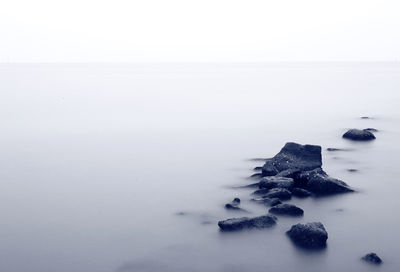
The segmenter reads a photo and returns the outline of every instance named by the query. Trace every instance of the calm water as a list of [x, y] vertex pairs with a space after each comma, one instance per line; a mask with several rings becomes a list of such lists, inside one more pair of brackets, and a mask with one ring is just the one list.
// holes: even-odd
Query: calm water
[[[400, 119], [400, 64], [378, 63], [359, 63], [277, 64], [97, 64], [25, 64], [0, 66], [0, 272], [109, 272], [252, 271], [399, 271], [400, 237], [399, 233], [400, 181], [399, 153]], [[253, 173], [251, 169], [262, 164], [248, 159], [274, 156], [287, 141], [353, 149], [347, 152], [323, 152], [323, 167], [332, 176], [342, 179], [357, 189], [357, 193], [324, 198], [294, 199], [290, 201], [306, 210], [303, 218], [280, 218], [275, 228], [230, 234], [219, 232], [216, 221], [244, 214], [225, 211], [222, 205], [236, 197], [242, 198], [242, 207], [250, 211], [252, 216], [264, 214], [267, 208], [249, 202], [249, 190], [230, 188], [252, 182], [245, 178]], [[293, 223], [321, 221], [329, 232], [328, 249], [318, 252], [308, 252], [294, 247], [284, 234]], [[380, 130], [375, 141], [368, 143], [351, 143], [340, 138], [345, 129], [373, 127]], [[377, 252], [386, 262], [377, 268], [361, 262], [359, 258], [371, 251]], [[359, 116], [373, 116], [372, 120], [361, 120]], [[349, 168], [359, 169], [356, 173], [347, 172]]]

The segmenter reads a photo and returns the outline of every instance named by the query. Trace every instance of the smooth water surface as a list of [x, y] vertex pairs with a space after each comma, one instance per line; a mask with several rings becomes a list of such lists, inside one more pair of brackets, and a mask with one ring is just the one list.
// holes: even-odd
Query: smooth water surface
[[[400, 243], [399, 226], [400, 188], [399, 145], [400, 127], [400, 63], [272, 63], [264, 64], [6, 64], [0, 65], [0, 271], [15, 272], [116, 272], [261, 271], [398, 271]], [[249, 202], [251, 190], [231, 188], [253, 182], [246, 177], [254, 173], [252, 168], [263, 164], [249, 159], [274, 156], [287, 141], [321, 145], [323, 149], [323, 167], [332, 176], [344, 180], [358, 192], [323, 198], [295, 199], [291, 201], [305, 210], [304, 218], [279, 218], [277, 226], [271, 229], [226, 233], [219, 232], [217, 221], [231, 217], [260, 215], [267, 212], [266, 207]], [[296, 222], [322, 221], [329, 233], [328, 248], [313, 253], [295, 247], [284, 233]], [[354, 143], [340, 138], [347, 128], [373, 127], [379, 129], [374, 142]], [[236, 197], [240, 197], [249, 214], [227, 211], [222, 206]], [[366, 264], [359, 259], [372, 250], [385, 260], [380, 267]], [[348, 148], [352, 151], [327, 152], [326, 147]], [[360, 116], [370, 116], [374, 119], [362, 120]]]

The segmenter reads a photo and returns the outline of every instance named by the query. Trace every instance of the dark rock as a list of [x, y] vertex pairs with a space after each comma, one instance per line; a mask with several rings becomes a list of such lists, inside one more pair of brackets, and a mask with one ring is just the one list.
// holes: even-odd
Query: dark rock
[[265, 205], [271, 206], [272, 207], [282, 203], [279, 198], [268, 198], [263, 197], [259, 198], [255, 198], [251, 200], [253, 201], [264, 204]]
[[283, 215], [298, 216], [302, 216], [304, 213], [304, 211], [300, 208], [294, 205], [290, 204], [279, 204], [269, 209], [269, 212], [278, 215]]
[[347, 169], [348, 172], [358, 172], [358, 170], [356, 169]]
[[365, 141], [374, 140], [375, 138], [374, 134], [368, 130], [350, 129], [342, 136], [343, 138], [352, 140], [357, 141]]
[[366, 255], [362, 258], [365, 262], [366, 261], [370, 263], [377, 264], [381, 264], [383, 262], [381, 258], [375, 253], [370, 253]]
[[266, 189], [279, 188], [283, 188], [288, 189], [294, 186], [294, 182], [292, 178], [282, 177], [271, 176], [267, 176], [267, 177], [262, 178], [260, 182], [259, 183], [259, 188], [261, 189], [265, 188]]
[[240, 203], [240, 199], [238, 198], [234, 198], [234, 200], [230, 203], [225, 204], [225, 208], [227, 209], [234, 210], [241, 210], [240, 206], [239, 208]]
[[255, 171], [261, 171], [262, 170], [262, 166], [259, 166], [252, 169]]
[[364, 130], [372, 132], [378, 132], [378, 130], [374, 128], [368, 128], [364, 129]]
[[263, 195], [267, 194], [270, 190], [271, 189], [260, 189], [255, 191], [251, 194], [256, 195]]
[[371, 117], [365, 116], [363, 116], [359, 118], [363, 119], [373, 119]]
[[289, 231], [287, 231], [287, 234], [296, 245], [307, 248], [313, 248], [317, 249], [326, 247], [326, 241], [328, 238], [328, 234], [324, 227], [322, 223], [318, 222], [311, 222], [313, 223], [299, 224], [293, 225]]
[[275, 216], [271, 215], [265, 215], [263, 216], [256, 217], [252, 218], [246, 217], [237, 218], [233, 218], [221, 221], [218, 222], [218, 225], [222, 231], [236, 231], [244, 229], [261, 228], [268, 228], [274, 226], [276, 223], [277, 218]]
[[349, 187], [346, 183], [338, 179], [333, 178], [326, 174], [320, 167], [311, 171], [305, 171], [300, 174], [297, 178], [295, 182], [296, 186], [304, 188], [315, 194], [320, 195], [327, 195], [340, 193], [351, 192], [355, 191]]
[[287, 170], [297, 170], [301, 171], [314, 169], [322, 166], [321, 153], [321, 147], [314, 145], [302, 145], [290, 142], [286, 143], [279, 153], [272, 158], [267, 160], [264, 165], [262, 171], [263, 176], [272, 176], [276, 175], [281, 172]]
[[291, 192], [293, 196], [302, 197], [306, 197], [311, 196], [311, 193], [308, 191], [304, 189], [300, 188], [293, 188], [291, 191]]
[[277, 198], [281, 200], [287, 200], [291, 198], [291, 193], [289, 190], [282, 188], [272, 188], [274, 189], [271, 189], [262, 197], [267, 198]]
[[251, 174], [250, 178], [262, 178], [263, 177], [261, 173], [256, 173], [252, 175]]
[[238, 204], [240, 204], [241, 200], [238, 198], [233, 198], [235, 199], [231, 202]]
[[301, 170], [296, 169], [292, 168], [294, 169], [288, 169], [280, 172], [276, 175], [274, 176], [276, 177], [280, 177], [293, 178], [297, 176], [301, 171]]

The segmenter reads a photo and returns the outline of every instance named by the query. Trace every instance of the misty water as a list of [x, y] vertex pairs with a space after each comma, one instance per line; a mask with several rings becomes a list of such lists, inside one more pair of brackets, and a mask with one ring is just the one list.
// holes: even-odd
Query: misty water
[[[399, 144], [400, 134], [400, 63], [271, 63], [263, 64], [6, 64], [0, 65], [0, 270], [7, 272], [108, 272], [255, 271], [398, 271], [400, 244], [399, 226], [400, 190]], [[287, 141], [321, 145], [323, 149], [323, 168], [332, 176], [343, 180], [358, 192], [329, 197], [300, 199], [295, 197], [290, 201], [305, 210], [303, 218], [279, 217], [277, 225], [271, 229], [221, 233], [217, 225], [218, 220], [241, 216], [265, 215], [267, 207], [249, 202], [251, 190], [231, 188], [255, 182], [247, 178], [263, 163], [250, 159], [273, 157]], [[321, 221], [329, 233], [326, 250], [306, 251], [294, 246], [285, 233], [294, 223]], [[351, 142], [340, 138], [347, 128], [377, 128], [376, 141], [361, 143]], [[224, 205], [235, 197], [240, 197], [249, 214], [225, 210]], [[377, 253], [385, 262], [379, 267], [362, 262], [360, 258], [371, 251]], [[346, 148], [350, 151], [327, 152], [328, 147]], [[373, 119], [359, 119], [369, 115]]]

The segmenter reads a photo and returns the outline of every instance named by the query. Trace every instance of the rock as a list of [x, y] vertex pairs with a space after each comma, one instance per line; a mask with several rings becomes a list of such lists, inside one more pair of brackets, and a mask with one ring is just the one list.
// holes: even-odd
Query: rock
[[358, 170], [356, 169], [347, 169], [348, 172], [358, 172]]
[[[291, 198], [291, 193], [289, 190], [282, 188], [274, 188], [272, 189], [271, 189], [262, 197], [267, 198], [277, 198], [281, 200], [287, 200]], [[266, 188], [265, 190], [267, 190]]]
[[351, 192], [355, 191], [349, 187], [346, 183], [338, 179], [333, 178], [326, 174], [320, 167], [311, 171], [305, 171], [300, 174], [295, 181], [295, 185], [306, 189], [315, 194], [320, 195], [327, 195], [340, 193]]
[[251, 174], [250, 178], [258, 178], [256, 179], [261, 178], [263, 177], [261, 173], [256, 173], [252, 175]]
[[374, 128], [368, 128], [364, 129], [364, 130], [372, 132], [378, 132], [378, 130]]
[[262, 178], [259, 183], [259, 188], [262, 189], [283, 188], [288, 189], [294, 186], [294, 182], [292, 178], [282, 177], [271, 176], [267, 176]]
[[293, 225], [289, 231], [287, 231], [287, 234], [296, 245], [306, 248], [322, 248], [326, 247], [326, 241], [328, 238], [328, 234], [324, 227], [322, 223], [318, 222], [311, 222], [313, 223], [299, 224]]
[[375, 253], [370, 253], [368, 254], [367, 254], [362, 258], [363, 260], [368, 262], [370, 263], [377, 264], [381, 264], [383, 262], [381, 258]]
[[234, 200], [230, 203], [225, 204], [225, 208], [227, 209], [234, 210], [241, 210], [240, 206], [239, 208], [240, 203], [240, 199], [238, 198], [234, 198]]
[[269, 209], [269, 212], [278, 215], [283, 215], [298, 216], [302, 216], [304, 213], [304, 211], [300, 208], [294, 205], [290, 204], [279, 204]]
[[263, 215], [265, 216], [261, 216], [252, 218], [245, 217], [237, 218], [233, 218], [221, 221], [218, 222], [218, 225], [222, 231], [236, 231], [245, 229], [260, 228], [268, 228], [274, 226], [276, 223], [277, 219], [275, 216], [271, 215]]
[[288, 169], [283, 171], [282, 171], [278, 173], [278, 174], [274, 176], [276, 177], [280, 177], [293, 178], [297, 176], [301, 171], [297, 169]]
[[365, 141], [374, 140], [375, 138], [374, 134], [368, 130], [350, 129], [342, 136], [343, 138], [348, 139], [355, 141]]
[[263, 195], [267, 194], [270, 190], [271, 189], [259, 189], [255, 191], [251, 194], [256, 195]]
[[255, 198], [251, 199], [253, 201], [264, 204], [265, 205], [272, 206], [270, 207], [275, 206], [282, 203], [279, 199], [280, 198], [268, 198], [263, 197], [259, 198]]
[[373, 119], [371, 117], [365, 116], [363, 116], [359, 118], [363, 119]]
[[257, 183], [247, 184], [249, 185], [237, 186], [233, 186], [233, 188], [259, 188], [259, 182], [255, 182]]
[[307, 170], [311, 170], [316, 168], [321, 167], [322, 163], [321, 156], [321, 147], [314, 145], [302, 145], [290, 142], [286, 143], [279, 153], [272, 158], [267, 160], [264, 165], [262, 171], [263, 176], [272, 176], [276, 175], [281, 172], [287, 170], [295, 171], [296, 170], [302, 171]]
[[291, 191], [291, 192], [293, 196], [302, 197], [306, 197], [311, 196], [311, 193], [308, 191], [304, 189], [300, 188], [293, 188]]
[[261, 171], [262, 170], [262, 166], [258, 166], [258, 167], [253, 168], [253, 171]]

